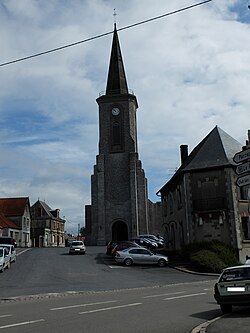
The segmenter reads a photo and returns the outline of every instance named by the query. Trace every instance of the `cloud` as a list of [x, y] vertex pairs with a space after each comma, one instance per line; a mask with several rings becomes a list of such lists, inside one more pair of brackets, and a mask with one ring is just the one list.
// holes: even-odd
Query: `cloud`
[[[211, 1], [201, 6], [120, 32], [119, 35], [128, 84], [138, 98], [139, 108], [137, 113], [139, 152], [148, 180], [150, 197], [152, 201], [159, 200], [154, 194], [169, 178], [180, 164], [179, 149], [180, 144], [189, 144], [189, 151], [196, 145], [217, 125], [243, 144], [246, 138], [250, 100], [248, 89], [250, 78], [248, 62], [250, 52], [249, 37], [249, 11], [242, 1], [231, 0]], [[0, 197], [29, 196], [32, 204], [39, 198], [46, 201], [52, 208], [59, 208], [69, 222], [66, 226], [73, 232], [77, 232], [78, 224], [84, 225], [84, 205], [90, 203], [90, 179], [98, 150], [98, 106], [95, 101], [101, 91], [105, 90], [112, 37], [108, 36], [46, 55], [0, 68], [0, 143]], [[177, 2], [173, 0], [143, 0], [143, 8], [140, 1], [95, 0], [91, 1], [52, 1], [10, 0], [0, 4], [1, 63], [95, 36], [113, 29], [113, 9], [116, 8], [117, 28], [122, 27], [191, 5], [196, 2], [188, 0]]]

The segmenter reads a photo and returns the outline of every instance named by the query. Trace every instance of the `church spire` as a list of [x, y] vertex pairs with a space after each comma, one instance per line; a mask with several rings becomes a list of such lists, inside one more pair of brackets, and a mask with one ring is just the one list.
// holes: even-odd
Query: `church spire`
[[108, 76], [106, 90], [106, 95], [128, 94], [128, 88], [125, 73], [122, 57], [116, 26], [116, 22], [114, 25], [114, 29], [112, 46], [110, 60]]

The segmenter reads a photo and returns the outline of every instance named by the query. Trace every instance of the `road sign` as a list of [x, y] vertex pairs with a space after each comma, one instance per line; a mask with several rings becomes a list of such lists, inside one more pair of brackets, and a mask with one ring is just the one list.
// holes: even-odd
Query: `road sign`
[[247, 150], [244, 150], [235, 154], [233, 158], [234, 162], [236, 163], [240, 163], [248, 159], [250, 159], [250, 149], [245, 149]]
[[236, 182], [237, 185], [241, 187], [242, 186], [249, 185], [250, 183], [250, 175], [247, 175], [239, 177], [238, 178]]
[[244, 174], [242, 173], [249, 172], [250, 170], [250, 162], [245, 162], [247, 163], [244, 163], [240, 165], [239, 164], [236, 168], [236, 173], [239, 175]]

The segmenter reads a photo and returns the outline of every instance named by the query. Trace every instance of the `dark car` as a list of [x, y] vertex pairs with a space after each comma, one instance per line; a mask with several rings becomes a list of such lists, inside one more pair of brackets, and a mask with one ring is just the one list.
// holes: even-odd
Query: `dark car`
[[125, 240], [115, 240], [117, 241], [112, 241], [108, 242], [106, 249], [106, 253], [107, 255], [111, 255], [112, 251], [117, 244], [119, 244], [123, 243], [123, 244], [127, 243], [131, 243], [131, 241]]
[[145, 238], [155, 242], [157, 243], [158, 247], [162, 247], [164, 246], [164, 242], [160, 239], [154, 235], [150, 234], [146, 234], [138, 236], [141, 238]]
[[141, 246], [134, 242], [126, 241], [127, 242], [122, 242], [116, 245], [112, 250], [111, 254], [114, 259], [116, 255], [117, 250], [118, 251], [121, 251], [128, 248], [133, 247], [141, 247]]
[[156, 243], [152, 242], [151, 241], [151, 240], [144, 238], [143, 238], [137, 237], [139, 238], [134, 238], [130, 239], [131, 241], [136, 243], [141, 246], [145, 247], [152, 250], [157, 248], [158, 247]]
[[3, 236], [1, 237], [0, 238], [0, 243], [3, 244], [7, 244], [14, 245], [14, 247], [17, 247], [17, 243], [16, 240], [11, 237]]
[[217, 283], [215, 284], [214, 291], [214, 297], [217, 302], [220, 306], [223, 313], [230, 313], [232, 310], [232, 306], [250, 306], [250, 265], [242, 265], [238, 266], [231, 267], [224, 269], [219, 278]]

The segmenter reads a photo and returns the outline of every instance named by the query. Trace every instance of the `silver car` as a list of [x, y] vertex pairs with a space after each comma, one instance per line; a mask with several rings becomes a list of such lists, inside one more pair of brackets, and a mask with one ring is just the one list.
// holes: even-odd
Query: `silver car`
[[219, 278], [217, 283], [215, 284], [214, 291], [214, 297], [217, 302], [220, 306], [223, 313], [230, 313], [232, 310], [232, 306], [250, 306], [250, 265], [241, 265], [237, 266], [231, 267], [224, 269]]
[[149, 250], [144, 248], [138, 247], [132, 247], [121, 251], [117, 251], [116, 254], [115, 260], [117, 263], [121, 263], [125, 265], [126, 266], [130, 266], [133, 264], [151, 264], [151, 265], [155, 264], [159, 266], [160, 267], [164, 267], [168, 262], [168, 257], [163, 255], [157, 254], [155, 254]]
[[70, 244], [69, 254], [84, 254], [84, 256], [86, 252], [86, 248], [85, 245], [83, 241], [72, 241], [71, 246]]

